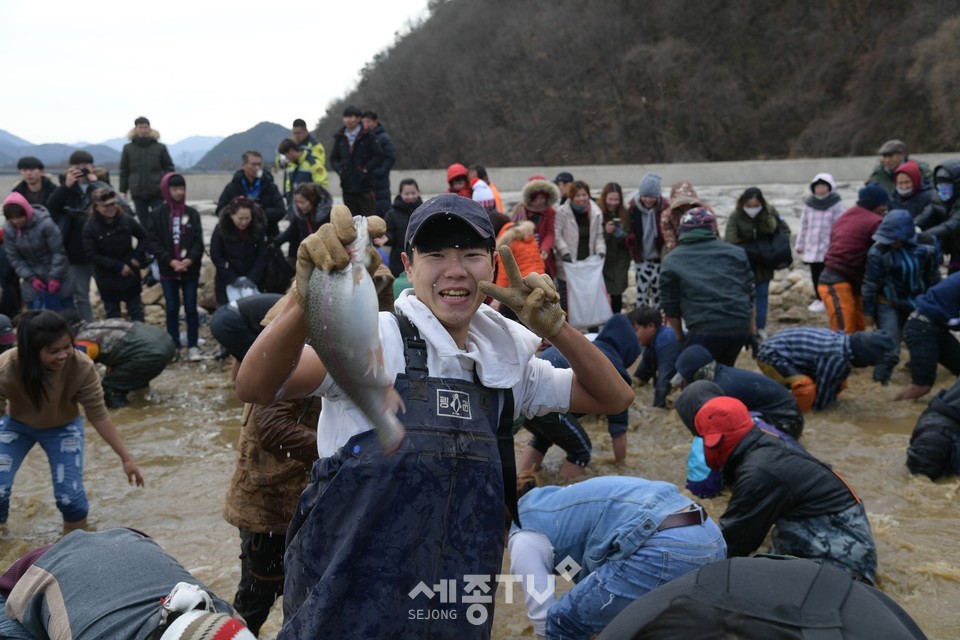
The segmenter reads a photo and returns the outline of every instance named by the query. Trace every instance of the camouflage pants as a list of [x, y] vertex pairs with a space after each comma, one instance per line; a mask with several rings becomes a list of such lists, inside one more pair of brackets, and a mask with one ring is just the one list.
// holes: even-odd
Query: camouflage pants
[[777, 521], [772, 537], [772, 551], [776, 554], [793, 556], [821, 561], [852, 574], [856, 577], [872, 585], [876, 579], [877, 554], [869, 523], [862, 505], [858, 503], [838, 513], [806, 518], [784, 518]]

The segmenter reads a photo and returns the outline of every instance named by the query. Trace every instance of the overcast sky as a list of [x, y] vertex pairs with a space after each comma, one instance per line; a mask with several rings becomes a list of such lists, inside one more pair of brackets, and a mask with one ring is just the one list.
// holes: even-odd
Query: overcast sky
[[[0, 104], [0, 128], [34, 143], [87, 141], [94, 143], [126, 135], [138, 115], [146, 115], [165, 143], [174, 143], [192, 135], [231, 135], [268, 120], [288, 127], [299, 116], [312, 128], [331, 101], [343, 96], [357, 83], [359, 71], [375, 54], [392, 44], [396, 33], [408, 31], [408, 22], [425, 16], [427, 0], [396, 0], [276, 2], [253, 2], [218, 0], [168, 0], [164, 2], [125, 0], [19, 2], [0, 0], [0, 49], [2, 53], [4, 89]], [[379, 111], [388, 110], [387, 105], [369, 105]]]

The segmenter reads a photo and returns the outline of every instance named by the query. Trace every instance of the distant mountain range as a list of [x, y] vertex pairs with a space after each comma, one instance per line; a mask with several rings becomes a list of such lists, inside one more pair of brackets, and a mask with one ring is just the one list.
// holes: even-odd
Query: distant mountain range
[[290, 129], [277, 124], [268, 122], [262, 122], [247, 131], [229, 136], [217, 144], [204, 155], [200, 160], [193, 165], [193, 170], [210, 171], [237, 170], [240, 166], [242, 153], [248, 150], [255, 150], [261, 153], [265, 161], [265, 165], [269, 168], [276, 154], [276, 150], [281, 140], [290, 135]]
[[[173, 144], [165, 143], [178, 170], [233, 170], [239, 168], [243, 151], [252, 149], [260, 151], [268, 163], [272, 161], [279, 141], [289, 135], [289, 130], [277, 124], [262, 122], [248, 130], [225, 138], [221, 136], [192, 136]], [[97, 165], [113, 169], [118, 167], [123, 146], [129, 141], [126, 137], [114, 138], [98, 143], [79, 142], [70, 144], [53, 143], [34, 144], [0, 128], [0, 171], [15, 170], [18, 159], [24, 156], [34, 156], [43, 161], [49, 171], [53, 172], [66, 166], [70, 155], [77, 150], [86, 150], [93, 156]]]

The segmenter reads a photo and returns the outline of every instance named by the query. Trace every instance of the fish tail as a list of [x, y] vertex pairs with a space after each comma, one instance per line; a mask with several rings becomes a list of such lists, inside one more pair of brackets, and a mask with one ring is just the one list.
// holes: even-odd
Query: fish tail
[[383, 450], [388, 454], [392, 454], [399, 448], [405, 437], [405, 429], [396, 415], [398, 411], [405, 411], [405, 406], [399, 393], [391, 385], [385, 389], [384, 410], [382, 418], [377, 427], [377, 436]]

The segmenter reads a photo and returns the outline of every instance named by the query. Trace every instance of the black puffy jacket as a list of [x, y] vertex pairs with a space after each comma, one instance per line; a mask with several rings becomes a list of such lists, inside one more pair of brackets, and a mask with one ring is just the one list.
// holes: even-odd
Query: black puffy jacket
[[919, 418], [912, 434], [907, 452], [907, 466], [911, 473], [928, 475], [932, 480], [960, 472], [960, 379], [950, 389], [940, 392], [929, 402], [928, 406]]

